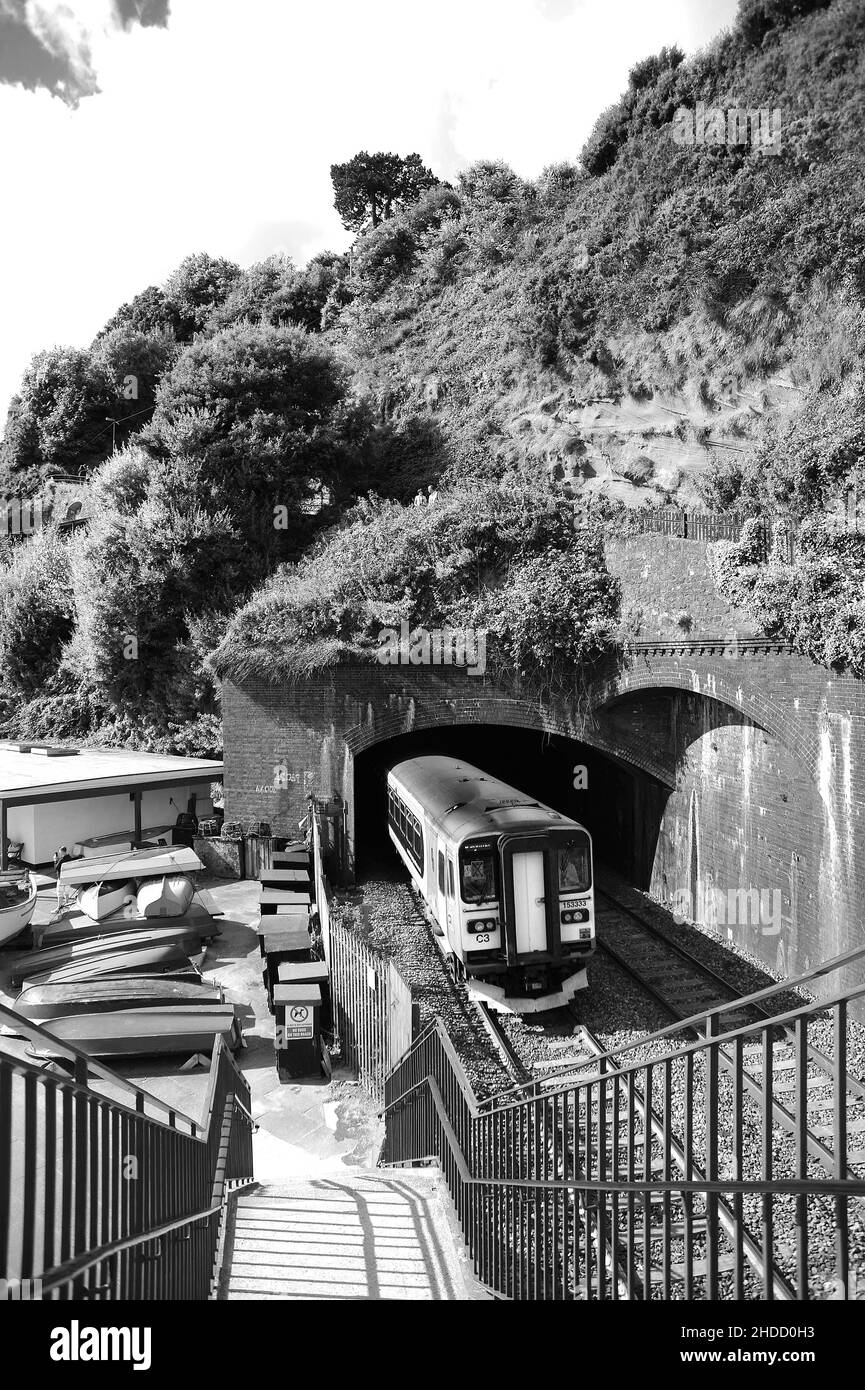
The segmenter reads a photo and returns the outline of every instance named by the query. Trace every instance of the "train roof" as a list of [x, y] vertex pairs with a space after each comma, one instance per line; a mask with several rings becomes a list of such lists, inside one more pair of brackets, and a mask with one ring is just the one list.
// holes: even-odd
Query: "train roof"
[[389, 772], [388, 780], [393, 779], [423, 806], [434, 825], [450, 840], [460, 842], [468, 836], [499, 833], [519, 827], [527, 830], [547, 828], [552, 820], [558, 828], [584, 829], [576, 821], [463, 760], [443, 755], [429, 755], [406, 760], [395, 765]]

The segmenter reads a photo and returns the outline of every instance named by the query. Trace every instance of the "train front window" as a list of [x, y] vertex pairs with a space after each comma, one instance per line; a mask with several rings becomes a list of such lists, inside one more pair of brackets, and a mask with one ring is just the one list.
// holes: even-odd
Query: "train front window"
[[497, 899], [494, 856], [490, 852], [471, 856], [463, 855], [461, 865], [461, 890], [463, 902], [476, 903]]
[[568, 842], [559, 849], [559, 879], [560, 891], [570, 891], [585, 892], [591, 887], [591, 870], [589, 846], [588, 841], [577, 840]]

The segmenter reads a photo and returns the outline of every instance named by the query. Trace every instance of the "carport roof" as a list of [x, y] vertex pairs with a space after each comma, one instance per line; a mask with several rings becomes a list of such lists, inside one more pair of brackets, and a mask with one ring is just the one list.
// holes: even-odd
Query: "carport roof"
[[[0, 742], [0, 800], [9, 805], [63, 800], [126, 790], [153, 788], [163, 785], [182, 785], [212, 780], [221, 780], [224, 768], [223, 762], [147, 753], [122, 749], [46, 749], [46, 745], [34, 745]], [[42, 751], [22, 751], [30, 748]]]

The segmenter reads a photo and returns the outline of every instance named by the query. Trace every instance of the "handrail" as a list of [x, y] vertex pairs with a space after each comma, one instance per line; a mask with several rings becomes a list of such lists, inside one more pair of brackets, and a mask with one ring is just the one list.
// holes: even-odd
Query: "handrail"
[[[150, 1103], [168, 1117], [185, 1121], [190, 1126], [192, 1135], [201, 1127], [200, 1123], [145, 1089], [135, 1085], [82, 1050], [52, 1034], [7, 1006], [0, 1004], [0, 1022], [6, 1025], [15, 1036], [27, 1038], [32, 1041], [44, 1041], [50, 1044], [52, 1053], [64, 1055], [76, 1064], [76, 1078], [86, 1067], [86, 1074], [96, 1076], [136, 1098], [131, 1106], [122, 1100], [116, 1100], [115, 1103], [138, 1113], [147, 1113], [140, 1108], [140, 1102]], [[0, 1055], [13, 1069], [21, 1071], [32, 1070], [39, 1076], [46, 1076], [45, 1068], [2, 1051], [2, 1036], [0, 1036]], [[170, 1119], [162, 1120], [150, 1114], [150, 1120], [173, 1127]]]
[[[593, 1060], [597, 1063], [621, 1056], [628, 1052], [707, 1023], [709, 1019], [761, 1004], [766, 1000], [781, 994], [794, 993], [805, 984], [845, 968], [854, 962], [865, 958], [865, 945], [836, 956], [802, 975], [764, 988], [742, 997], [717, 1005], [597, 1055]], [[482, 1109], [505, 1096], [532, 1092], [538, 1081], [533, 1080], [504, 1090], [477, 1103]], [[826, 1001], [816, 999], [800, 1008], [811, 1013], [816, 1009], [829, 1008], [834, 1000]], [[548, 1079], [558, 1081], [579, 1070], [575, 1068], [564, 1068]], [[763, 1022], [741, 1026], [745, 1028], [763, 1028], [768, 1021], [777, 1022], [777, 1018], [768, 1014]], [[856, 998], [865, 992], [864, 985], [853, 993], [845, 991], [844, 998]]]
[[[818, 1004], [805, 1005], [795, 1010], [750, 1024], [742, 1025], [730, 1031], [696, 1039], [656, 1058], [645, 1059], [620, 1068], [617, 1073], [620, 1077], [626, 1077], [635, 1072], [643, 1071], [648, 1066], [659, 1068], [669, 1061], [673, 1061], [704, 1050], [709, 1046], [723, 1046], [756, 1032], [762, 1032], [769, 1028], [795, 1022], [799, 1018], [812, 1015], [817, 1011], [865, 996], [865, 983], [854, 991], [843, 991]], [[608, 1081], [612, 1073], [602, 1070], [563, 1085], [554, 1087], [544, 1092], [544, 1096], [549, 1099], [571, 1089], [575, 1086], [589, 1086], [598, 1081]], [[641, 1039], [625, 1048], [635, 1047], [645, 1040]], [[513, 1107], [507, 1105], [499, 1108], [503, 1111]], [[598, 1061], [615, 1053], [599, 1056]], [[554, 1079], [557, 1084], [561, 1078], [557, 1075]]]

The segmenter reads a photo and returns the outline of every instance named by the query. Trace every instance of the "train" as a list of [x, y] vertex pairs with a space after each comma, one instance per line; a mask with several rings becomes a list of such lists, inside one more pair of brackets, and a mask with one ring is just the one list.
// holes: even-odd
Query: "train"
[[563, 1007], [588, 983], [586, 967], [596, 947], [591, 835], [581, 824], [474, 766], [450, 756], [428, 755], [407, 759], [393, 766], [387, 773], [388, 832], [423, 903], [440, 948], [457, 979], [466, 981], [470, 994], [501, 1012], [528, 1013]]

